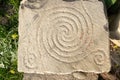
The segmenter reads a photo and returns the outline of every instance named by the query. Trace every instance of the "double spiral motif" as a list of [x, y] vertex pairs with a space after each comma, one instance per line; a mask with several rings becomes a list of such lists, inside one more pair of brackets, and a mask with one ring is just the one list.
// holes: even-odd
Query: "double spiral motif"
[[[90, 44], [92, 39], [93, 28], [92, 23], [89, 16], [84, 10], [84, 9], [81, 11], [76, 8], [70, 7], [57, 7], [50, 9], [46, 10], [46, 11], [43, 17], [40, 23], [40, 26], [38, 30], [38, 45], [40, 48], [41, 43], [43, 43], [44, 48], [47, 53], [52, 57], [57, 60], [60, 61], [68, 63], [75, 62], [80, 60], [84, 58], [88, 53], [85, 53], [85, 51]], [[39, 35], [43, 34], [41, 35], [43, 36], [39, 36]], [[42, 38], [42, 42], [41, 41]]]

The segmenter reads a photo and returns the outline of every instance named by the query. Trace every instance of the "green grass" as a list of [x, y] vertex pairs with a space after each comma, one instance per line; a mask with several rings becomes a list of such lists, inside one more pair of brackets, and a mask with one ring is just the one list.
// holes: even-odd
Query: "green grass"
[[20, 0], [0, 0], [0, 64], [4, 65], [1, 67], [0, 68], [0, 80], [22, 80], [23, 76], [23, 74], [18, 72], [17, 69], [17, 56], [18, 40], [18, 12]]

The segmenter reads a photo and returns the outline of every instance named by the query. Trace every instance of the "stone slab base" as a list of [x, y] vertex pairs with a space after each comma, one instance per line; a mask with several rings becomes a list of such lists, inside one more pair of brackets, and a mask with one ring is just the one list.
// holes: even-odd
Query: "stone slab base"
[[72, 75], [74, 74], [64, 75], [55, 75], [51, 74], [53, 75], [49, 74], [49, 76], [47, 73], [47, 75], [33, 74], [24, 74], [24, 79], [22, 80], [98, 80], [98, 76], [95, 74], [85, 74], [87, 75], [83, 74], [82, 75], [78, 74], [76, 74]]

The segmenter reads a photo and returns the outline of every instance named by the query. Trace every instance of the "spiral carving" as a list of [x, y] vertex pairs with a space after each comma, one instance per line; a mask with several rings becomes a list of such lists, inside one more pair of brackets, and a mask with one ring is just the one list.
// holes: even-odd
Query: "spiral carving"
[[94, 57], [94, 60], [97, 65], [103, 65], [105, 61], [106, 55], [105, 57], [105, 52], [101, 50], [99, 50], [94, 53], [96, 53]]
[[[47, 15], [46, 13], [45, 15], [40, 23], [40, 28], [38, 30], [38, 44], [40, 47], [41, 42], [41, 38], [42, 40], [45, 51], [47, 51], [48, 54], [55, 59], [59, 60], [60, 61], [69, 63], [78, 61], [84, 58], [84, 57], [88, 54], [83, 51], [86, 50], [90, 43], [92, 39], [92, 30], [93, 32], [92, 21], [91, 23], [89, 15], [86, 14], [86, 12], [75, 9], [77, 8], [67, 7], [56, 7], [51, 9], [46, 10]], [[39, 36], [41, 33], [42, 35], [43, 36]]]
[[29, 52], [29, 54], [26, 54], [24, 57], [24, 65], [28, 68], [32, 69], [37, 67], [37, 63], [36, 59], [37, 61], [37, 56], [33, 53]]

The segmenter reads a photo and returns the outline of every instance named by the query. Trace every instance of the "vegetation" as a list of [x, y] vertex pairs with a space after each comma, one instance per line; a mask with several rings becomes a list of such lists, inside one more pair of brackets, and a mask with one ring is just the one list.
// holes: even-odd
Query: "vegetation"
[[22, 73], [19, 73], [17, 70], [17, 56], [16, 52], [17, 54], [18, 38], [18, 31], [17, 33], [18, 25], [18, 9], [20, 1], [21, 0], [0, 0], [0, 65], [1, 63], [0, 72], [0, 80], [22, 80]]
[[[19, 73], [17, 70], [17, 56], [16, 52], [17, 54], [18, 40], [18, 10], [20, 2], [20, 0], [0, 0], [0, 80], [22, 80], [23, 76], [23, 73]], [[105, 0], [106, 6], [107, 4], [108, 12], [110, 13], [114, 12], [115, 14], [115, 11], [119, 9], [118, 6], [117, 1], [119, 0]], [[120, 51], [120, 48], [116, 47], [117, 46], [112, 46], [113, 48], [114, 50], [114, 48], [118, 50], [119, 49]], [[119, 65], [116, 64], [118, 68]]]
[[117, 0], [104, 0], [106, 4], [107, 8], [109, 8], [113, 5], [114, 5]]

